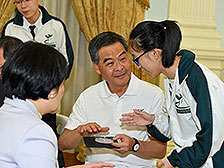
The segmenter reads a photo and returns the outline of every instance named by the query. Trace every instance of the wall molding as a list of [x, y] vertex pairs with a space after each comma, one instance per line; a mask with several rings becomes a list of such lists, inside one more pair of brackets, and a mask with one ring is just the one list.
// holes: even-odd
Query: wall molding
[[221, 46], [221, 37], [216, 31], [217, 26], [214, 19], [215, 13], [215, 8], [216, 0], [196, 0], [198, 1], [192, 0], [170, 0], [169, 2], [168, 19], [177, 21], [181, 29], [182, 33], [182, 38], [181, 49], [187, 49], [192, 50], [196, 55], [196, 60], [206, 66], [214, 72], [224, 82], [224, 50]]

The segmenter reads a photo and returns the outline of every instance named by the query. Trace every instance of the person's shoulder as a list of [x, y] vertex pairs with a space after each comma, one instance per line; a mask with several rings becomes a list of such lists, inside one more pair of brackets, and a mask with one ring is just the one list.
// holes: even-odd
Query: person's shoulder
[[137, 83], [136, 81], [134, 87], [137, 88], [138, 92], [137, 90], [138, 96], [139, 96], [144, 99], [145, 97], [146, 99], [151, 98], [160, 97], [160, 98], [164, 97], [164, 94], [161, 88], [160, 88], [154, 84], [142, 80], [137, 78]]
[[51, 15], [51, 19], [47, 22], [43, 24], [43, 26], [47, 25], [47, 27], [51, 27], [49, 28], [54, 29], [58, 32], [67, 32], [66, 26], [63, 21], [56, 17], [52, 16]]
[[161, 88], [156, 85], [146, 81], [139, 79], [138, 78], [139, 85], [141, 89], [151, 91], [159, 92], [163, 92]]
[[3, 37], [7, 35], [11, 35], [12, 34], [8, 32], [15, 31], [16, 31], [17, 28], [21, 28], [21, 26], [19, 25], [14, 24], [15, 18], [14, 18], [10, 20], [4, 25], [4, 26], [2, 30], [1, 38], [2, 37]]
[[49, 136], [52, 136], [52, 134], [48, 125], [42, 121], [38, 118], [30, 116], [22, 115], [20, 119], [19, 117], [17, 120], [13, 118], [14, 124], [17, 124], [17, 129], [20, 131], [18, 131], [15, 133], [14, 133], [16, 137], [17, 137], [19, 141], [24, 141], [26, 139], [31, 137], [31, 136], [35, 137], [34, 136], [38, 137], [39, 135], [43, 136], [48, 137], [49, 140]]
[[52, 19], [57, 22], [59, 22], [63, 25], [65, 25], [63, 21], [59, 18], [51, 15]]
[[56, 24], [57, 24], [57, 26], [61, 25], [61, 26], [65, 27], [65, 25], [63, 21], [59, 18], [48, 13], [48, 12], [43, 6], [39, 6], [39, 7], [41, 11], [43, 16], [42, 20], [42, 24], [45, 25], [45, 24], [51, 22], [49, 23]]
[[90, 86], [83, 91], [82, 94], [87, 94], [95, 92], [98, 92], [100, 88], [101, 89], [104, 85], [104, 82], [102, 81], [100, 82], [99, 82]]
[[96, 96], [97, 97], [100, 95], [102, 86], [102, 82], [99, 82], [99, 83], [92, 85], [82, 91], [78, 97], [78, 98], [76, 102], [76, 103], [82, 101], [92, 101], [96, 100]]
[[151, 99], [158, 98], [162, 100], [164, 98], [164, 94], [162, 90], [162, 89], [155, 85], [145, 81], [141, 80], [139, 80], [138, 91], [138, 96], [142, 99]]
[[23, 137], [23, 141], [26, 141], [28, 139], [44, 139], [48, 141], [53, 141], [51, 142], [56, 143], [57, 140], [55, 135], [51, 127], [42, 121], [40, 120], [39, 122], [35, 122], [27, 127], [28, 129], [24, 132]]
[[48, 21], [50, 21], [55, 24], [58, 24], [65, 27], [65, 23], [59, 18], [55, 16], [49, 15], [51, 19]]

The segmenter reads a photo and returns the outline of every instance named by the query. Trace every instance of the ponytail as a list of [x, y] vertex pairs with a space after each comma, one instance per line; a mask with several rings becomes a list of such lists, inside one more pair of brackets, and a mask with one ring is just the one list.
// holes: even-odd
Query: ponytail
[[173, 65], [176, 54], [179, 50], [180, 44], [182, 38], [181, 33], [179, 26], [174, 22], [176, 21], [169, 21], [167, 20], [159, 23], [163, 30], [164, 30], [165, 34], [165, 38], [164, 45], [162, 51], [163, 51], [162, 54], [163, 54], [162, 61], [163, 66], [167, 68]]

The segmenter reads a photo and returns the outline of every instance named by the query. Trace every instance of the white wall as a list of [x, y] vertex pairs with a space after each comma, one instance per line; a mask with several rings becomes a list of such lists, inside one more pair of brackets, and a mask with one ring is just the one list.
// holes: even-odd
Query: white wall
[[145, 13], [145, 20], [161, 21], [167, 19], [168, 7], [168, 0], [149, 0], [150, 4], [150, 8]]
[[[145, 20], [149, 20], [160, 21], [167, 19], [168, 7], [169, 0], [149, 0], [150, 4], [150, 8], [149, 10], [145, 12]], [[216, 0], [215, 20], [215, 21], [217, 25], [217, 31], [221, 37], [222, 39], [221, 43], [221, 47], [224, 48], [224, 0]]]
[[217, 29], [216, 30], [220, 35], [222, 39], [221, 42], [221, 47], [224, 48], [224, 0], [216, 0], [216, 4], [215, 17], [215, 21], [217, 25]]

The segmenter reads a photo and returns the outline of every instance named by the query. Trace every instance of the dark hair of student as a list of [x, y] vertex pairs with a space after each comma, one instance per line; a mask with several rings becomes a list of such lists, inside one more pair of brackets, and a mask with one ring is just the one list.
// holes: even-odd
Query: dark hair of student
[[40, 98], [48, 99], [48, 95], [53, 88], [57, 90], [65, 78], [67, 74], [67, 63], [63, 55], [58, 51], [52, 47], [42, 44], [34, 42], [29, 41], [21, 45], [12, 56], [8, 58], [3, 68], [2, 73], [2, 81], [4, 86], [6, 97], [11, 98], [15, 97], [23, 100], [28, 99], [36, 100]]
[[181, 40], [182, 38], [181, 32], [179, 27], [176, 23], [175, 21], [171, 21], [168, 20], [160, 22], [150, 21], [145, 21], [138, 24], [132, 31], [130, 35], [130, 45], [134, 50], [139, 51], [143, 51], [145, 52], [150, 51], [156, 48], [162, 50], [162, 63], [165, 68], [167, 68], [173, 65], [175, 57], [179, 49]]
[[128, 51], [128, 47], [125, 39], [120, 35], [113, 32], [107, 31], [109, 32], [104, 32], [99, 34], [92, 39], [89, 44], [89, 51], [91, 58], [92, 62], [96, 63], [94, 64], [99, 64], [99, 57], [98, 53], [101, 48], [107, 46], [111, 45], [117, 42], [120, 42], [124, 47], [126, 51]]
[[0, 39], [0, 48], [3, 48], [3, 58], [6, 59], [12, 55], [15, 51], [23, 42], [19, 39], [15, 37], [9, 36], [5, 36], [1, 38]]

